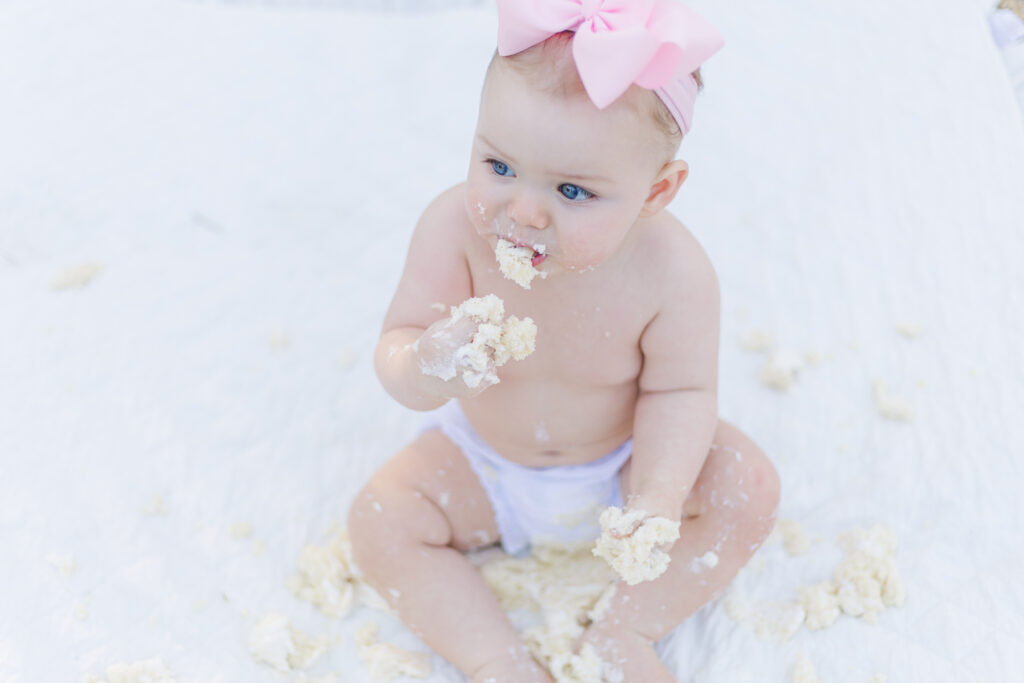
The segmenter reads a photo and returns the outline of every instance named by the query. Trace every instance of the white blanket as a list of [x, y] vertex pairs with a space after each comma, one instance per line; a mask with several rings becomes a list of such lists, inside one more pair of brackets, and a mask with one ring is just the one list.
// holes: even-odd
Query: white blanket
[[[356, 626], [378, 620], [383, 639], [415, 650], [424, 646], [396, 620], [362, 608], [348, 620], [330, 620], [291, 596], [284, 585], [302, 545], [323, 540], [364, 480], [413, 434], [419, 417], [394, 403], [374, 380], [372, 350], [418, 214], [432, 197], [464, 176], [482, 74], [494, 45], [495, 15], [490, 2], [443, 12], [392, 14], [325, 7], [143, 0], [3, 0], [0, 17], [0, 682], [76, 681], [113, 663], [161, 656], [178, 681], [282, 681], [247, 653], [248, 630], [258, 616], [276, 609], [308, 633], [343, 636], [311, 673], [339, 672], [343, 681], [370, 680], [355, 655]], [[827, 578], [839, 555], [833, 541], [842, 531], [881, 523], [896, 530], [908, 602], [871, 625], [847, 617], [823, 632], [800, 631], [785, 644], [763, 642], [713, 602], [661, 644], [664, 658], [684, 682], [784, 681], [802, 651], [826, 681], [979, 681], [1019, 681], [1024, 662], [1022, 457], [1024, 453], [1024, 125], [985, 21], [987, 3], [783, 0], [700, 2], [694, 6], [722, 29], [728, 46], [708, 64], [692, 136], [682, 147], [693, 174], [671, 209], [697, 234], [717, 266], [723, 293], [720, 413], [751, 434], [775, 460], [784, 483], [780, 516], [799, 521], [819, 542], [798, 560], [768, 548], [760, 571], [746, 569], [735, 584], [751, 599], [792, 599], [795, 587]], [[820, 354], [783, 393], [757, 379], [767, 354], [744, 351], [738, 341], [754, 329], [772, 334], [779, 348]], [[884, 419], [871, 400], [876, 378], [915, 409], [910, 423]], [[431, 681], [458, 681], [460, 676], [436, 656]], [[237, 540], [228, 530], [238, 521], [252, 524], [253, 537]], [[896, 332], [901, 323], [921, 326], [913, 339]]]

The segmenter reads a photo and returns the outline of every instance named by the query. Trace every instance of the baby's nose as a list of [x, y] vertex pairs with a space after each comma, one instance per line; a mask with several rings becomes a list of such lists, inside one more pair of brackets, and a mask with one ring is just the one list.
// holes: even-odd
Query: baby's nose
[[509, 219], [520, 225], [540, 229], [548, 228], [549, 222], [549, 217], [540, 202], [526, 194], [521, 194], [514, 198], [507, 206], [506, 212]]

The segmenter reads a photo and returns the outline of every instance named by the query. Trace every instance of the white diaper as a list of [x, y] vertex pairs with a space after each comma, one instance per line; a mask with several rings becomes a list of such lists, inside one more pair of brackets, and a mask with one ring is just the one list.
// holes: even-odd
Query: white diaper
[[486, 491], [494, 510], [503, 548], [508, 554], [517, 554], [532, 544], [543, 542], [577, 542], [597, 539], [600, 534], [598, 515], [607, 506], [623, 506], [617, 475], [632, 453], [632, 438], [626, 441], [607, 456], [585, 464], [541, 468], [522, 466], [505, 459], [480, 438], [469, 423], [457, 401], [453, 400], [428, 414], [421, 431], [437, 428], [461, 450]]

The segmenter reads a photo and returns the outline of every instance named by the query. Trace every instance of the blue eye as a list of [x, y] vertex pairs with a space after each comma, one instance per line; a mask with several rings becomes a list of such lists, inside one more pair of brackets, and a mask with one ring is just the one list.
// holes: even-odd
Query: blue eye
[[576, 185], [570, 184], [561, 184], [558, 189], [565, 198], [575, 201], [582, 201], [593, 197], [594, 195], [588, 191]]
[[488, 161], [491, 165], [493, 171], [499, 176], [514, 177], [514, 174], [511, 170], [508, 165], [500, 161], [492, 159]]

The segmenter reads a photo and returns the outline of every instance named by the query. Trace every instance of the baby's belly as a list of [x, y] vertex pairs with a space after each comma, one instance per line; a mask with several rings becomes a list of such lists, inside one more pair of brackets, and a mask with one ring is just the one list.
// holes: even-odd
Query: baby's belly
[[637, 391], [636, 383], [611, 387], [584, 387], [568, 386], [557, 383], [519, 383], [503, 381], [474, 398], [462, 401], [463, 411], [478, 434], [503, 457], [527, 467], [546, 467], [586, 463], [604, 457], [631, 436]]

